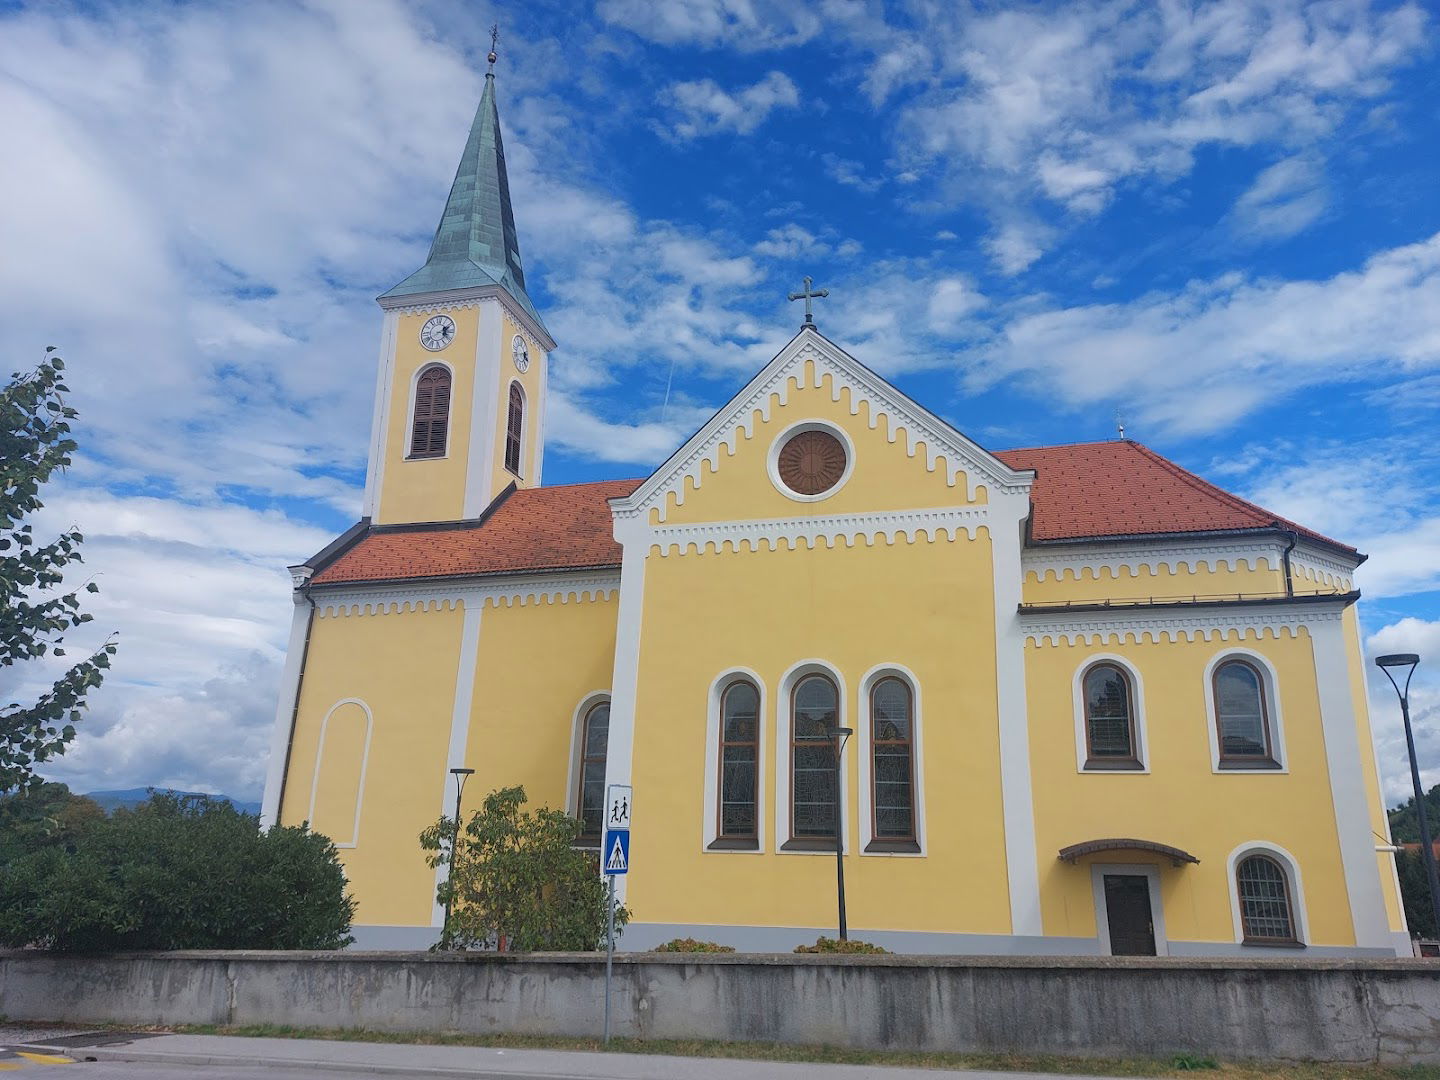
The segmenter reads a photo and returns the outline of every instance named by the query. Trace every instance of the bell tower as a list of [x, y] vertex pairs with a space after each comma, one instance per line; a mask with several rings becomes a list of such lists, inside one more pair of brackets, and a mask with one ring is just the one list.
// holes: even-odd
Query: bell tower
[[376, 395], [363, 515], [377, 525], [461, 520], [476, 518], [506, 486], [531, 487], [540, 485], [544, 450], [543, 430], [548, 357], [555, 344], [527, 294], [513, 214], [496, 100], [493, 49], [483, 92], [427, 261], [421, 268], [377, 299], [384, 312]]

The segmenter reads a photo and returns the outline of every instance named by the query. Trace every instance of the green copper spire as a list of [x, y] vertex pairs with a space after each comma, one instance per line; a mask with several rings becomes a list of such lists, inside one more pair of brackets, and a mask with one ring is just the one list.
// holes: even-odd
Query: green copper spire
[[380, 299], [482, 286], [501, 286], [539, 324], [544, 325], [526, 293], [524, 276], [512, 210], [492, 73], [487, 73], [484, 90], [438, 227], [425, 266], [385, 293]]

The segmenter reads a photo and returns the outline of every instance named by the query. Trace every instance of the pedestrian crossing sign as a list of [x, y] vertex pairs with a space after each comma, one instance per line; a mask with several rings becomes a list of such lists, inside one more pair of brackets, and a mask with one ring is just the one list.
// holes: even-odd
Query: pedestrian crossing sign
[[629, 860], [630, 829], [612, 829], [606, 831], [602, 849], [603, 861], [603, 871], [605, 875], [623, 875], [628, 872]]

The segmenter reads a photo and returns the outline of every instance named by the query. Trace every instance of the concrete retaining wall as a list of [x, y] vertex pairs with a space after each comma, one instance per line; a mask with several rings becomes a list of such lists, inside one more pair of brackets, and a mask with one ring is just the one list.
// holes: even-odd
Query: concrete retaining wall
[[[1202, 1054], [1227, 1059], [1319, 1060], [1345, 1062], [1440, 1063], [1440, 964], [1431, 961], [1049, 958], [746, 956], [691, 957], [633, 954], [615, 957], [614, 1031], [625, 1036], [817, 1043], [873, 1048], [1107, 1056]], [[604, 962], [591, 955], [183, 952], [77, 957], [0, 951], [0, 1013], [11, 1019], [134, 1024], [277, 1024], [390, 1031], [596, 1035], [602, 1023]]]

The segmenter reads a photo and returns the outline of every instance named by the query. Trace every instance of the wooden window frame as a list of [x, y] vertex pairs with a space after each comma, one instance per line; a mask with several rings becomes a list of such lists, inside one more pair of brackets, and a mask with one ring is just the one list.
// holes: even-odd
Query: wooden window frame
[[[444, 458], [448, 455], [449, 443], [449, 423], [453, 393], [453, 374], [447, 365], [440, 363], [428, 363], [416, 373], [408, 434], [406, 460], [420, 460]], [[431, 376], [443, 376], [445, 399], [443, 407], [437, 407], [433, 402], [429, 405], [427, 414], [421, 418], [421, 385]], [[419, 427], [422, 423], [426, 425], [423, 445], [420, 446]], [[437, 423], [440, 431], [440, 444], [437, 448], [434, 444]]]
[[[763, 697], [758, 686], [749, 677], [738, 677], [725, 684], [719, 699], [716, 770], [715, 839], [707, 846], [711, 850], [758, 850], [760, 821], [759, 815], [760, 773], [760, 746]], [[733, 747], [749, 747], [752, 751], [755, 776], [752, 804], [754, 815], [754, 829], [746, 834], [725, 832], [725, 749]], [[756, 706], [754, 738], [748, 742], [734, 742], [726, 740], [726, 703], [732, 691], [742, 686], [749, 688], [755, 696]]]
[[[1243, 657], [1231, 656], [1223, 659], [1215, 666], [1210, 675], [1210, 691], [1214, 714], [1217, 767], [1221, 770], [1280, 769], [1281, 765], [1275, 753], [1273, 723], [1266, 674], [1258, 665]], [[1224, 724], [1219, 689], [1219, 678], [1224, 668], [1237, 664], [1248, 668], [1256, 678], [1259, 696], [1264, 746], [1264, 753], [1260, 755], [1227, 754], [1225, 748]]]
[[[602, 784], [608, 756], [608, 732], [610, 700], [605, 698], [593, 702], [586, 707], [581, 719], [579, 735], [575, 806], [577, 819], [584, 825], [584, 796], [587, 766], [598, 763], [602, 771]], [[595, 712], [602, 707], [607, 708], [607, 739], [606, 752], [598, 756], [587, 754], [591, 720]], [[604, 826], [603, 818], [604, 804], [604, 794], [602, 789], [602, 815], [601, 830], [595, 833], [583, 832], [577, 839], [577, 843], [584, 847], [598, 846], [603, 836]]]
[[[1242, 945], [1280, 947], [1305, 947], [1300, 937], [1295, 905], [1295, 887], [1292, 873], [1282, 860], [1270, 852], [1252, 850], [1237, 860], [1235, 864], [1233, 883], [1241, 925]], [[1258, 937], [1251, 934], [1246, 914], [1245, 899], [1241, 885], [1241, 875], [1246, 864], [1257, 859], [1262, 859], [1273, 865], [1279, 873], [1283, 884], [1287, 918], [1290, 934], [1287, 938]]]
[[[1080, 680], [1081, 719], [1085, 743], [1086, 758], [1084, 767], [1086, 771], [1142, 771], [1146, 768], [1140, 756], [1137, 719], [1136, 682], [1127, 669], [1117, 661], [1107, 659], [1094, 662], [1083, 670]], [[1130, 752], [1128, 756], [1096, 756], [1093, 751], [1091, 737], [1091, 714], [1088, 690], [1088, 681], [1093, 674], [1103, 668], [1111, 669], [1119, 675], [1123, 682], [1126, 692], [1127, 720]]]
[[[826, 836], [797, 836], [795, 804], [797, 789], [795, 774], [795, 753], [798, 746], [811, 749], [822, 741], [812, 738], [797, 738], [797, 724], [796, 701], [800, 687], [813, 678], [821, 679], [829, 685], [833, 695], [836, 724], [840, 724], [841, 697], [839, 685], [833, 676], [823, 671], [808, 671], [795, 678], [789, 692], [789, 752], [786, 767], [789, 773], [789, 839], [782, 846], [782, 850], [835, 852], [837, 840], [833, 834]], [[837, 805], [840, 809], [842, 835], [844, 827], [843, 789], [838, 782], [835, 796]], [[828, 742], [834, 764], [835, 742], [832, 737]]]
[[[864, 848], [865, 852], [896, 852], [915, 853], [920, 851], [918, 840], [918, 809], [916, 797], [915, 727], [916, 721], [915, 690], [908, 680], [896, 674], [884, 674], [874, 679], [869, 689], [866, 722], [869, 726], [870, 820], [871, 841]], [[880, 836], [878, 830], [878, 766], [876, 754], [879, 747], [901, 745], [906, 747], [909, 771], [910, 833], [906, 836]], [[909, 731], [908, 738], [901, 740], [879, 740], [875, 732], [875, 698], [880, 686], [892, 681], [902, 686], [906, 694]]]
[[520, 479], [523, 453], [524, 417], [526, 403], [524, 391], [517, 380], [512, 380], [509, 385], [505, 437], [504, 468]]

